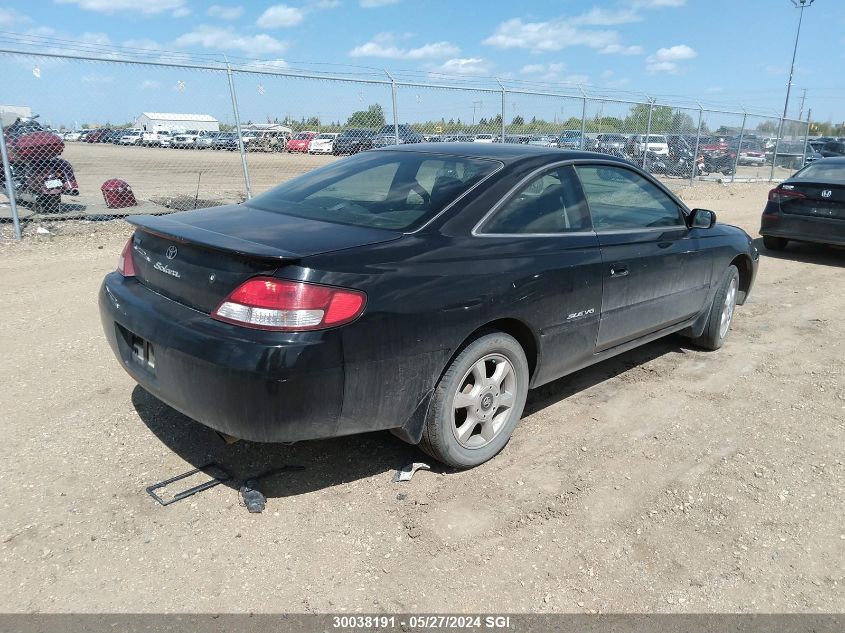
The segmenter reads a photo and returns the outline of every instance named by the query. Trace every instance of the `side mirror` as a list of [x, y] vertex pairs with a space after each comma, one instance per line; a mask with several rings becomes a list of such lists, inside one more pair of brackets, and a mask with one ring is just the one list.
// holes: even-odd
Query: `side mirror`
[[699, 228], [708, 229], [714, 226], [717, 220], [715, 212], [706, 209], [702, 209], [693, 209], [690, 224], [691, 228]]

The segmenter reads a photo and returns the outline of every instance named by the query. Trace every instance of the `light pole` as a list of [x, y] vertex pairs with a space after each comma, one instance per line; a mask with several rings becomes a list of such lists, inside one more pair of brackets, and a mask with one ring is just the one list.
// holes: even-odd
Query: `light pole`
[[791, 89], [798, 44], [803, 16], [803, 12], [805, 8], [811, 6], [814, 0], [791, 0], [791, 1], [795, 7], [800, 9], [798, 25], [795, 40], [793, 53], [790, 71], [783, 114], [784, 120], [787, 116], [787, 113]]
[[770, 181], [774, 179], [774, 175], [778, 154], [779, 144], [784, 132], [785, 121], [788, 112], [788, 108], [798, 44], [803, 16], [803, 12], [806, 7], [811, 6], [814, 0], [791, 0], [795, 8], [800, 8], [799, 20], [795, 40], [792, 59], [789, 76], [783, 114], [779, 123], [772, 160], [770, 175]]

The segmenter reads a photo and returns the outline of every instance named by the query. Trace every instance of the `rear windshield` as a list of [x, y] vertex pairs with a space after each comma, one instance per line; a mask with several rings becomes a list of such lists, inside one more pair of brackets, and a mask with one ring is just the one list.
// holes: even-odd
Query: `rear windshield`
[[817, 162], [809, 165], [792, 176], [792, 179], [808, 180], [826, 183], [845, 183], [845, 163], [831, 163]]
[[293, 216], [357, 226], [398, 230], [411, 230], [431, 218], [462, 194], [501, 166], [498, 161], [426, 153], [381, 151], [361, 154], [319, 168], [280, 185], [245, 203], [249, 207]]

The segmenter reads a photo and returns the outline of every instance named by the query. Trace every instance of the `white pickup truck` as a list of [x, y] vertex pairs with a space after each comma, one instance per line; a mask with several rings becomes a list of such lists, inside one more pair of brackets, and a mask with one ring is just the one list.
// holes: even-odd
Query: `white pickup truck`
[[142, 131], [141, 138], [141, 145], [148, 146], [157, 146], [161, 145], [161, 137], [159, 131]]

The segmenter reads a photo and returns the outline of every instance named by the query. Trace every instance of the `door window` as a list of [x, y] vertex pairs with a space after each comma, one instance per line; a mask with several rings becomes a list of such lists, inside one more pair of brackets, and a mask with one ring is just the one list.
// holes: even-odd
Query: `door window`
[[591, 231], [589, 212], [579, 186], [571, 167], [562, 167], [547, 171], [528, 182], [491, 218], [482, 227], [481, 232], [488, 234], [544, 234]]
[[596, 231], [607, 231], [630, 230], [665, 227], [681, 227], [685, 225], [680, 209], [675, 201], [653, 183], [633, 171], [620, 167], [605, 165], [580, 165], [575, 167], [588, 204], [593, 225]]

